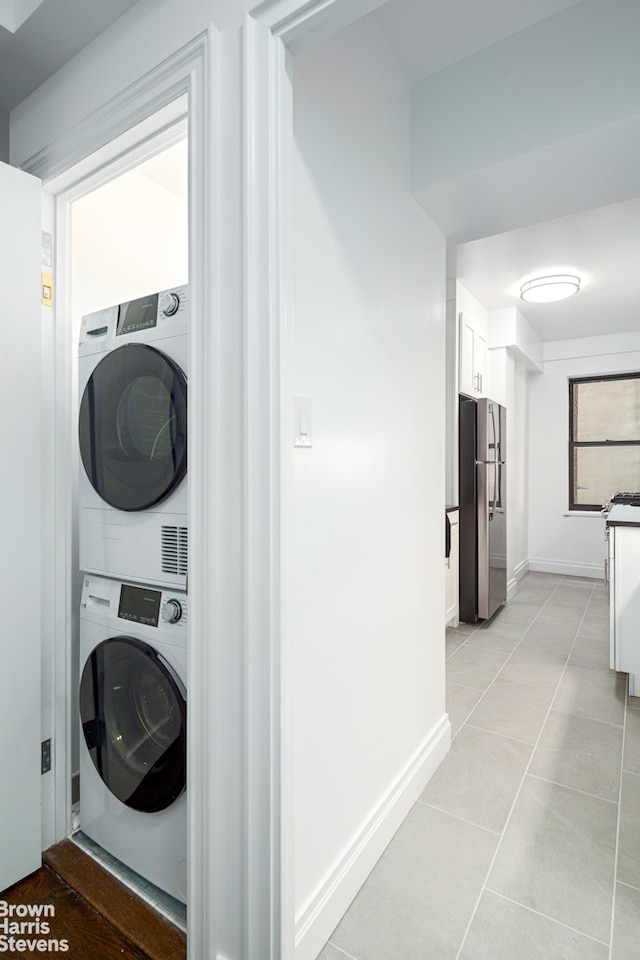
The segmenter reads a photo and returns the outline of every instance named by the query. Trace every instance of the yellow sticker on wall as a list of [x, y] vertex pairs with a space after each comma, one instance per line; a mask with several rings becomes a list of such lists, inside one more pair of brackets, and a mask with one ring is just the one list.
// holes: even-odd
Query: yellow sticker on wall
[[52, 306], [53, 304], [53, 297], [52, 274], [46, 273], [43, 272], [41, 276], [41, 300], [43, 305]]

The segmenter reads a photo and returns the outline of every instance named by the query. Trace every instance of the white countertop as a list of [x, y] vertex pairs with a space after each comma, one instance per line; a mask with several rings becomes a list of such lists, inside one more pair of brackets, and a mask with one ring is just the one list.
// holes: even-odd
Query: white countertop
[[640, 526], [640, 507], [632, 506], [625, 504], [614, 504], [609, 512], [607, 519], [607, 524], [637, 525]]

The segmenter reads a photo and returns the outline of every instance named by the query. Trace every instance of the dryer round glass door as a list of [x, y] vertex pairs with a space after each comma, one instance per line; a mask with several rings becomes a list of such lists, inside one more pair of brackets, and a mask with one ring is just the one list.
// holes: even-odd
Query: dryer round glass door
[[80, 712], [84, 740], [96, 770], [109, 790], [123, 803], [137, 811], [156, 812], [169, 807], [186, 787], [186, 694], [179, 679], [165, 660], [148, 644], [128, 637], [115, 637], [100, 643], [91, 653], [84, 666], [80, 686]]
[[137, 511], [149, 508], [166, 498], [183, 479], [187, 468], [187, 385], [185, 376], [177, 365], [163, 353], [150, 346], [142, 344], [126, 344], [105, 355], [95, 368], [85, 387], [80, 406], [79, 423], [79, 443], [83, 466], [94, 489], [107, 504], [124, 511]]

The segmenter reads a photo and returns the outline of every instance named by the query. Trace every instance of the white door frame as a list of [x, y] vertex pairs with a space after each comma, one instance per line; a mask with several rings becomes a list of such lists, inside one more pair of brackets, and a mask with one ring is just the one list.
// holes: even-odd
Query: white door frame
[[183, 138], [187, 130], [188, 100], [184, 95], [44, 186], [43, 228], [55, 234], [56, 267], [53, 330], [48, 337], [52, 347], [50, 394], [53, 401], [48, 405], [51, 432], [52, 502], [48, 507], [52, 516], [51, 539], [44, 548], [48, 561], [43, 578], [43, 643], [52, 657], [44, 666], [51, 668], [48, 681], [49, 697], [44, 700], [53, 704], [53, 716], [47, 718], [48, 724], [55, 732], [53, 758], [54, 777], [49, 792], [43, 794], [43, 818], [42, 845], [44, 850], [71, 831], [70, 777], [72, 772], [70, 731], [77, 718], [75, 697], [61, 694], [71, 688], [71, 624], [77, 620], [80, 598], [80, 577], [73, 574], [78, 570], [77, 542], [74, 527], [76, 478], [79, 464], [75, 435], [77, 430], [76, 359], [78, 329], [73, 331], [71, 323], [71, 208], [74, 201]]
[[247, 899], [246, 960], [292, 960], [305, 928], [296, 929], [293, 849], [292, 676], [293, 635], [284, 594], [287, 577], [293, 457], [293, 283], [292, 264], [293, 234], [291, 177], [293, 146], [292, 55], [385, 4], [385, 0], [264, 0], [245, 17], [243, 99], [244, 103], [245, 265], [245, 396], [246, 408], [245, 595], [246, 705], [247, 832], [249, 856], [245, 862]]
[[[221, 539], [213, 534], [222, 527], [224, 507], [209, 491], [218, 490], [226, 459], [220, 450], [216, 369], [220, 363], [220, 319], [216, 292], [219, 285], [219, 165], [217, 161], [219, 130], [218, 33], [213, 25], [66, 134], [22, 164], [24, 170], [38, 176], [56, 201], [56, 343], [54, 355], [54, 402], [66, 429], [54, 440], [53, 525], [56, 533], [47, 592], [53, 621], [54, 753], [55, 774], [42, 806], [53, 814], [45, 818], [44, 847], [69, 835], [71, 808], [70, 727], [74, 713], [71, 686], [71, 624], [77, 615], [71, 597], [76, 568], [71, 531], [73, 520], [69, 478], [74, 446], [72, 358], [76, 348], [70, 332], [69, 249], [70, 202], [141, 160], [147, 141], [157, 138], [162, 129], [176, 123], [188, 103], [190, 292], [191, 316], [189, 395], [189, 512], [199, 521], [190, 528], [190, 636], [205, 638], [225, 635]], [[217, 724], [215, 691], [224, 684], [214, 667], [214, 644], [193, 642], [190, 649], [189, 684], [190, 711], [199, 721], [191, 724], [188, 741], [189, 787], [189, 958], [211, 956], [210, 945], [217, 937], [210, 908], [214, 869], [206, 842], [224, 784], [214, 773], [212, 745]]]
[[[217, 495], [226, 469], [219, 422], [221, 367], [225, 362], [219, 299], [220, 245], [223, 239], [220, 206], [219, 36], [213, 25], [65, 135], [22, 164], [58, 197], [58, 316], [69, 299], [64, 265], [69, 196], [114, 159], [111, 143], [160, 112], [181, 97], [188, 97], [190, 154], [190, 273], [192, 316], [190, 355], [190, 589], [191, 643], [189, 671], [189, 960], [292, 960], [295, 949], [295, 927], [292, 842], [291, 691], [288, 680], [292, 637], [281, 595], [286, 576], [287, 495], [291, 490], [290, 456], [293, 311], [292, 307], [290, 167], [293, 143], [291, 55], [384, 4], [385, 0], [266, 0], [245, 16], [243, 93], [244, 123], [244, 356], [242, 395], [244, 399], [243, 530], [244, 775], [241, 829], [222, 852], [242, 861], [244, 895], [239, 903], [244, 945], [241, 957], [230, 957], [223, 951], [225, 919], [215, 907], [224, 878], [225, 856], [220, 857], [220, 811], [228, 786], [217, 750], [222, 743], [216, 693], [225, 686], [216, 662], [216, 639], [228, 634], [224, 570], [225, 505]], [[68, 834], [70, 809], [69, 690], [72, 557], [67, 533], [55, 542], [51, 599], [66, 597], [54, 610], [56, 715], [55, 734], [54, 842]], [[66, 481], [71, 435], [56, 441], [55, 529], [63, 532], [71, 529], [70, 502]], [[73, 346], [62, 339], [56, 352], [56, 395], [72, 410], [67, 363]]]

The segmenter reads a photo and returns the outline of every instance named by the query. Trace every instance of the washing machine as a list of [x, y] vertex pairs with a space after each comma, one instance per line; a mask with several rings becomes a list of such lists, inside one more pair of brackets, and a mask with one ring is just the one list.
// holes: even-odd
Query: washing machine
[[165, 586], [186, 587], [188, 544], [187, 501], [187, 395], [189, 302], [187, 285], [158, 292], [82, 317], [78, 366], [80, 474], [79, 483], [79, 563], [82, 571]]
[[188, 602], [184, 592], [84, 575], [80, 617], [80, 827], [84, 834], [121, 862], [174, 897], [186, 903], [187, 849], [186, 757], [187, 706], [186, 688], [187, 662]]

